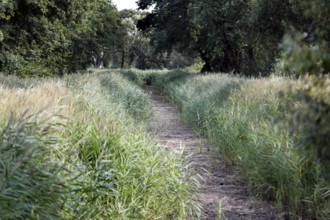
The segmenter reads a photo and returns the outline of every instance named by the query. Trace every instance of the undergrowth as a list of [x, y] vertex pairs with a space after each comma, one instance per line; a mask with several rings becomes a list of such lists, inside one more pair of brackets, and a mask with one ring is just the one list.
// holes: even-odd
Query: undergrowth
[[[146, 124], [151, 115], [149, 102], [146, 95], [136, 86], [115, 73], [107, 72], [92, 74], [67, 76], [61, 79], [48, 79], [40, 80], [32, 86], [25, 86], [24, 80], [16, 78], [0, 85], [0, 153], [0, 219], [184, 219], [188, 216], [193, 218], [198, 216], [199, 208], [193, 196], [197, 183], [190, 173], [188, 166], [183, 164], [183, 159], [163, 151], [145, 131]], [[20, 82], [15, 86], [15, 81]]]
[[[278, 206], [283, 212], [283, 218], [330, 219], [330, 185], [322, 173], [322, 166], [326, 167], [326, 162], [322, 163], [317, 160], [311, 160], [311, 151], [304, 151], [307, 142], [301, 142], [306, 136], [308, 131], [312, 131], [316, 134], [323, 129], [321, 133], [312, 140], [318, 144], [315, 140], [329, 141], [329, 136], [325, 133], [329, 128], [326, 115], [326, 107], [321, 111], [317, 108], [311, 110], [310, 105], [301, 101], [298, 94], [303, 85], [302, 81], [295, 81], [278, 77], [255, 79], [240, 78], [226, 74], [202, 75], [198, 76], [180, 71], [170, 71], [136, 73], [136, 77], [145, 78], [151, 77], [152, 83], [161, 91], [178, 107], [184, 120], [198, 132], [207, 137], [215, 148], [221, 153], [228, 162], [234, 164], [252, 188], [259, 194], [266, 198], [276, 200]], [[329, 84], [322, 89], [313, 89], [313, 95], [320, 98], [329, 96]], [[321, 123], [317, 124], [321, 113], [323, 114]], [[297, 120], [301, 115], [305, 115], [303, 120]], [[330, 148], [322, 145], [323, 149]], [[314, 106], [322, 101], [318, 101]], [[308, 121], [308, 117], [313, 119]]]

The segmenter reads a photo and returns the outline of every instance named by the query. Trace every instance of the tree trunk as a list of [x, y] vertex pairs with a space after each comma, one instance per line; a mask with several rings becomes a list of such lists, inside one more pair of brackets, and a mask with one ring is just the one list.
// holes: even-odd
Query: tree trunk
[[204, 52], [200, 51], [200, 56], [201, 58], [205, 63], [201, 70], [201, 73], [205, 73], [213, 71], [212, 70], [211, 59], [207, 56], [206, 52]]
[[255, 70], [256, 72], [255, 63], [254, 50], [253, 46], [249, 46], [247, 49], [247, 56], [248, 74], [249, 76], [256, 75]]
[[207, 73], [212, 71], [211, 65], [209, 61], [208, 60], [204, 60], [205, 63], [201, 70], [201, 73]]
[[104, 59], [103, 54], [103, 52], [97, 54], [94, 66], [96, 68], [102, 68], [103, 66], [104, 61], [103, 57]]
[[123, 69], [125, 64], [125, 55], [126, 57], [125, 52], [123, 49], [122, 53], [121, 62], [121, 69]]
[[225, 46], [224, 49], [224, 57], [223, 68], [225, 72], [233, 71], [237, 73], [240, 73], [240, 62], [241, 57], [239, 52], [237, 51], [237, 47], [228, 37], [226, 32], [224, 30], [222, 33], [223, 37], [222, 41]]
[[109, 60], [110, 54], [106, 53], [104, 53], [103, 58], [103, 67], [108, 68], [110, 65]]

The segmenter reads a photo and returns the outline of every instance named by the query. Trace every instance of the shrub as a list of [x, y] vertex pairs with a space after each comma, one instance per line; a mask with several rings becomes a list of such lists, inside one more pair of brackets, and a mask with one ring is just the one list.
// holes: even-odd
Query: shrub
[[330, 123], [330, 100], [329, 96], [330, 88], [330, 83], [329, 76], [319, 77], [312, 76], [312, 77], [305, 78], [304, 87], [295, 94], [300, 103], [300, 107], [293, 110], [293, 117], [289, 125], [295, 134], [296, 134], [299, 145], [304, 154], [309, 159], [311, 164], [315, 163], [320, 165], [322, 170], [322, 176], [330, 182]]

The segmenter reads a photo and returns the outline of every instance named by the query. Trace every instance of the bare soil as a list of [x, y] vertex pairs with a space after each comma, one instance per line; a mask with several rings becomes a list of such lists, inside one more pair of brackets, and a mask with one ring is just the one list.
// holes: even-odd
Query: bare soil
[[202, 208], [201, 219], [217, 219], [219, 207], [221, 207], [223, 218], [221, 219], [236, 220], [242, 219], [253, 220], [259, 219], [263, 220], [280, 219], [275, 207], [271, 202], [261, 201], [252, 195], [248, 189], [245, 182], [241, 179], [233, 167], [228, 166], [221, 157], [218, 152], [214, 152], [206, 140], [195, 134], [190, 128], [186, 126], [180, 121], [178, 112], [164, 97], [151, 86], [144, 86], [145, 91], [149, 94], [152, 101], [154, 116], [150, 126], [150, 132], [154, 134], [156, 138], [163, 147], [170, 151], [176, 151], [181, 152], [184, 148], [188, 164], [194, 164], [193, 168], [201, 177], [199, 192], [197, 196]]

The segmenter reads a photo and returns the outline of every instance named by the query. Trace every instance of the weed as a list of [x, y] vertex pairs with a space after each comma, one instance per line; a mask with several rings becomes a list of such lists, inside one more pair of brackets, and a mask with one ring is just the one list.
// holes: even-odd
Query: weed
[[[192, 197], [197, 183], [189, 174], [188, 167], [183, 165], [183, 160], [167, 153], [145, 132], [145, 127], [151, 115], [148, 99], [137, 86], [129, 82], [115, 72], [99, 72], [95, 74], [77, 75], [66, 76], [62, 79], [50, 79], [41, 81], [33, 87], [22, 87], [14, 83], [9, 87], [0, 87], [1, 107], [0, 123], [3, 129], [0, 138], [0, 170], [1, 180], [0, 203], [1, 207], [0, 216], [6, 219], [147, 219], [183, 219], [187, 216], [197, 217], [198, 213], [198, 205]], [[21, 116], [27, 111], [36, 117], [20, 120]], [[12, 110], [13, 116], [8, 124], [4, 115], [8, 115]]]
[[329, 218], [330, 197], [327, 193], [330, 187], [321, 177], [319, 165], [315, 161], [311, 163], [306, 154], [302, 153], [298, 147], [301, 143], [297, 141], [297, 136], [291, 132], [287, 122], [293, 117], [292, 109], [298, 111], [302, 104], [294, 95], [301, 85], [300, 82], [277, 77], [273, 77], [261, 79], [250, 79], [240, 78], [229, 75], [219, 74], [215, 75], [197, 76], [187, 73], [180, 75], [180, 72], [166, 72], [155, 76], [155, 85], [182, 111], [182, 118], [196, 130], [207, 137], [212, 143], [224, 156], [227, 160], [236, 165], [241, 174], [248, 180], [249, 185], [255, 189], [259, 190], [260, 194], [267, 198], [275, 199], [279, 207], [288, 212], [292, 213], [291, 218], [297, 218], [301, 217], [308, 218], [317, 217], [321, 219]]

